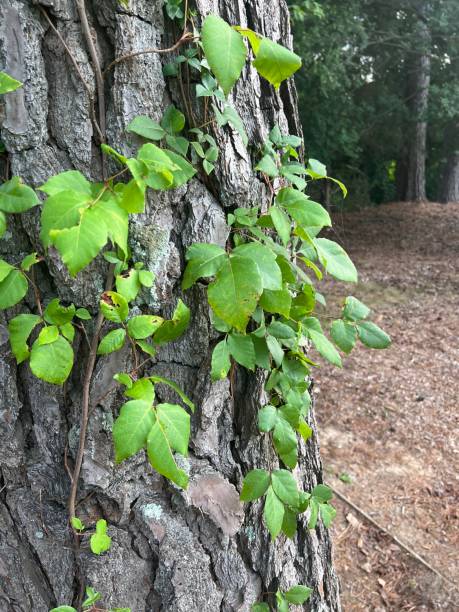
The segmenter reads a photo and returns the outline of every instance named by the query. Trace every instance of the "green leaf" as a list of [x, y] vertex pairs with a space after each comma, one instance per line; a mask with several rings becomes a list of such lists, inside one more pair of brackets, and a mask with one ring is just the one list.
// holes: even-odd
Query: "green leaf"
[[186, 138], [178, 136], [173, 136], [168, 134], [166, 137], [166, 141], [167, 145], [177, 152], [183, 156], [187, 156], [188, 148], [190, 143]]
[[53, 196], [59, 193], [65, 192], [65, 194], [71, 193], [82, 194], [88, 198], [92, 198], [92, 193], [91, 184], [79, 171], [71, 170], [69, 171], [65, 171], [51, 177], [48, 181], [38, 188], [49, 196]]
[[40, 201], [33, 189], [21, 183], [20, 177], [16, 176], [0, 185], [0, 211], [8, 213], [22, 213], [38, 205]]
[[20, 314], [9, 321], [8, 325], [9, 337], [12, 350], [18, 364], [20, 364], [28, 358], [30, 353], [29, 348], [27, 344], [27, 340], [35, 327], [37, 325], [41, 322], [41, 317], [33, 314]]
[[354, 326], [340, 319], [333, 321], [330, 331], [331, 336], [336, 345], [345, 353], [349, 354], [356, 343], [357, 337], [357, 332]]
[[121, 187], [116, 186], [117, 188], [117, 192], [120, 196], [119, 206], [128, 213], [140, 213], [144, 212], [145, 206], [145, 198], [146, 186], [145, 182], [141, 179], [139, 174], [135, 171], [137, 160], [128, 160], [127, 165], [131, 171], [131, 172], [137, 176]]
[[49, 235], [51, 242], [59, 251], [63, 261], [69, 270], [70, 274], [74, 276], [92, 261], [107, 242], [107, 228], [104, 220], [104, 216], [95, 205], [94, 207], [81, 210], [79, 224], [74, 227], [56, 230], [51, 228]]
[[161, 126], [164, 130], [170, 134], [175, 134], [181, 132], [185, 126], [185, 115], [180, 111], [171, 103], [166, 110], [161, 120]]
[[310, 517], [309, 515], [308, 525], [308, 529], [315, 529], [316, 526], [319, 513], [319, 502], [313, 497], [311, 497], [309, 501]]
[[255, 170], [263, 173], [270, 177], [277, 177], [279, 174], [279, 170], [272, 156], [266, 153], [260, 160], [253, 170]]
[[53, 325], [47, 326], [42, 328], [39, 334], [36, 343], [41, 346], [53, 343], [58, 339], [59, 335], [59, 331], [57, 326]]
[[101, 599], [101, 594], [95, 591], [91, 586], [87, 586], [85, 590], [86, 592], [86, 598], [83, 602], [82, 604], [83, 608], [92, 607], [94, 603], [95, 603]]
[[197, 170], [185, 159], [180, 155], [169, 150], [165, 149], [164, 151], [166, 152], [168, 156], [174, 164], [176, 168], [172, 171], [173, 177], [172, 184], [170, 188], [175, 188], [179, 187], [184, 184], [196, 174]]
[[134, 317], [127, 322], [127, 330], [130, 337], [136, 339], [144, 339], [152, 335], [163, 323], [164, 319], [158, 316], [152, 315], [140, 315]]
[[272, 471], [271, 477], [272, 487], [278, 498], [284, 503], [294, 508], [298, 508], [298, 493], [296, 480], [290, 471], [283, 469]]
[[271, 366], [270, 355], [267, 344], [265, 338], [259, 338], [252, 333], [252, 340], [254, 345], [255, 353], [255, 362], [257, 366], [262, 368], [266, 370], [271, 370]]
[[84, 524], [83, 523], [79, 517], [73, 516], [70, 521], [73, 528], [79, 531], [83, 531], [85, 528]]
[[108, 145], [104, 143], [100, 144], [103, 154], [108, 156], [115, 160], [120, 164], [122, 165], [126, 165], [127, 159], [128, 158], [121, 154], [113, 148]]
[[309, 440], [309, 439], [312, 435], [313, 431], [312, 429], [305, 421], [301, 419], [298, 423], [298, 424], [296, 428], [305, 442]]
[[150, 402], [143, 399], [137, 399], [126, 402], [121, 408], [120, 413], [113, 426], [113, 439], [115, 450], [115, 461], [118, 463], [128, 458], [136, 453], [146, 446], [148, 435], [155, 422], [155, 415]]
[[276, 363], [279, 368], [283, 360], [284, 356], [284, 352], [281, 346], [276, 338], [272, 336], [268, 335], [266, 337], [266, 341], [268, 348]]
[[116, 351], [121, 349], [124, 345], [126, 335], [126, 331], [121, 328], [120, 329], [116, 329], [109, 332], [103, 337], [99, 344], [97, 351], [97, 355], [105, 355]]
[[170, 442], [168, 438], [161, 422], [157, 419], [150, 431], [147, 441], [147, 446], [148, 456], [151, 464], [156, 471], [170, 480], [182, 488], [187, 488], [188, 484], [188, 476], [183, 470], [178, 468], [173, 456]]
[[244, 477], [242, 489], [240, 495], [240, 500], [246, 502], [255, 500], [263, 496], [266, 492], [270, 484], [270, 474], [266, 470], [260, 469], [254, 469], [247, 473], [245, 477]]
[[102, 313], [106, 319], [116, 323], [121, 323], [127, 318], [129, 311], [129, 307], [125, 298], [119, 293], [112, 291], [105, 291], [102, 295], [99, 303]]
[[153, 272], [146, 270], [142, 269], [138, 271], [139, 276], [139, 280], [142, 286], [145, 287], [152, 287], [153, 285], [154, 280], [155, 276]]
[[156, 410], [157, 418], [160, 422], [171, 447], [173, 449], [184, 456], [188, 455], [188, 446], [190, 434], [190, 416], [181, 406], [174, 404], [164, 403], [157, 405]]
[[91, 319], [91, 315], [87, 309], [85, 308], [78, 308], [75, 313], [76, 316], [82, 320], [89, 320]]
[[262, 280], [255, 262], [247, 258], [235, 256], [227, 259], [220, 268], [215, 279], [208, 287], [208, 301], [217, 316], [240, 331], [244, 332], [250, 316], [254, 311], [262, 291]]
[[330, 217], [327, 211], [319, 204], [309, 199], [304, 193], [292, 188], [284, 188], [279, 191], [276, 198], [276, 203], [284, 208], [296, 222], [306, 227], [310, 226], [317, 227], [330, 226], [332, 225]]
[[312, 489], [311, 495], [317, 499], [321, 503], [325, 503], [329, 501], [333, 498], [333, 492], [331, 488], [326, 485], [322, 484], [318, 484]]
[[129, 124], [126, 129], [130, 132], [135, 133], [147, 139], [155, 141], [161, 140], [165, 135], [166, 133], [160, 124], [146, 116], [136, 116]]
[[284, 597], [282, 592], [278, 590], [276, 593], [277, 612], [289, 612], [289, 606], [287, 601]]
[[202, 243], [195, 243], [188, 248], [185, 256], [188, 263], [185, 270], [182, 282], [182, 289], [187, 289], [195, 283], [197, 279], [214, 276], [222, 265], [227, 256], [225, 250], [218, 245]]
[[312, 329], [308, 329], [308, 334], [314, 346], [323, 358], [324, 358], [334, 365], [338, 367], [342, 367], [342, 361], [340, 356], [337, 350], [324, 334], [316, 331]]
[[95, 206], [106, 226], [108, 235], [112, 242], [118, 246], [126, 256], [128, 252], [127, 240], [128, 238], [128, 214], [126, 210], [122, 208], [117, 199], [110, 193], [108, 197], [101, 199]]
[[301, 58], [291, 51], [284, 47], [264, 37], [259, 46], [253, 65], [262, 77], [269, 81], [277, 90], [282, 82], [288, 78], [301, 67]]
[[266, 311], [272, 313], [278, 313], [286, 317], [288, 317], [290, 313], [291, 303], [292, 301], [290, 293], [287, 289], [278, 290], [274, 291], [265, 289], [259, 301], [260, 306]]
[[215, 75], [225, 94], [226, 97], [239, 77], [246, 60], [247, 51], [241, 36], [222, 19], [216, 15], [208, 15], [205, 20], [202, 27], [201, 38], [204, 51], [207, 60], [212, 71]]
[[336, 510], [331, 504], [328, 503], [319, 505], [319, 510], [323, 523], [326, 528], [329, 528], [336, 515]]
[[218, 125], [221, 127], [225, 126], [228, 123], [238, 132], [244, 145], [247, 146], [248, 142], [248, 136], [241, 118], [235, 109], [230, 105], [226, 102], [223, 113], [219, 111], [215, 104], [212, 105]]
[[75, 334], [75, 329], [72, 323], [68, 322], [63, 325], [59, 328], [62, 335], [71, 343], [73, 342]]
[[74, 356], [72, 347], [66, 339], [60, 335], [57, 340], [51, 344], [41, 345], [36, 341], [33, 343], [30, 355], [30, 366], [33, 374], [37, 377], [47, 382], [58, 385], [63, 384], [68, 377], [72, 369]]
[[40, 258], [38, 257], [36, 252], [34, 252], [24, 257], [21, 263], [21, 269], [25, 271], [29, 271], [31, 267], [40, 261]]
[[277, 232], [282, 241], [285, 246], [287, 245], [290, 239], [291, 233], [291, 224], [290, 220], [283, 210], [278, 207], [274, 206], [270, 208], [269, 213], [274, 225]]
[[269, 486], [267, 490], [263, 514], [265, 524], [269, 531], [273, 540], [278, 536], [282, 529], [283, 520], [285, 511], [283, 503], [279, 499], [274, 492], [272, 486]]
[[137, 159], [128, 160], [127, 164], [136, 181], [143, 180], [149, 186], [154, 189], [161, 190], [166, 190], [172, 188], [174, 180], [173, 171], [178, 169], [178, 168], [166, 151], [151, 143], [146, 143], [138, 150]]
[[45, 321], [51, 324], [58, 325], [63, 325], [73, 320], [73, 316], [75, 315], [75, 306], [72, 304], [66, 307], [60, 304], [59, 298], [55, 298], [49, 302], [44, 311], [44, 317]]
[[125, 395], [134, 399], [140, 399], [146, 402], [150, 405], [153, 403], [155, 396], [155, 392], [154, 387], [151, 381], [147, 378], [141, 378], [133, 383], [129, 388], [124, 391]]
[[270, 612], [270, 609], [268, 604], [267, 603], [259, 602], [255, 602], [251, 607], [251, 612]]
[[267, 432], [271, 431], [274, 427], [277, 421], [278, 416], [277, 409], [273, 406], [268, 404], [261, 408], [258, 413], [258, 424], [259, 430], [263, 432]]
[[274, 428], [273, 437], [274, 446], [278, 454], [286, 466], [292, 469], [297, 465], [297, 437], [295, 431], [287, 421], [279, 417]]
[[1, 211], [0, 212], [0, 238], [5, 234], [7, 227], [7, 222], [5, 214]]
[[194, 404], [175, 382], [164, 377], [156, 375], [150, 376], [150, 380], [156, 383], [160, 383], [165, 384], [174, 390], [179, 396], [185, 405], [187, 405], [193, 413], [195, 410], [195, 406]]
[[236, 362], [250, 370], [255, 370], [255, 350], [251, 336], [239, 334], [233, 332], [228, 337], [227, 341], [229, 352]]
[[362, 321], [357, 323], [357, 330], [359, 338], [364, 345], [370, 348], [377, 349], [384, 349], [391, 345], [391, 338], [378, 326], [372, 322], [368, 321]]
[[15, 269], [12, 265], [5, 261], [0, 259], [0, 282], [4, 280], [10, 273], [11, 271]]
[[133, 383], [131, 376], [128, 374], [123, 372], [119, 372], [113, 376], [114, 380], [125, 386], [129, 389], [132, 387]]
[[358, 278], [357, 272], [354, 265], [349, 257], [342, 247], [335, 242], [324, 238], [317, 238], [313, 240], [321, 263], [329, 274], [340, 280], [350, 282], [357, 282]]
[[139, 271], [135, 269], [131, 269], [117, 275], [115, 280], [117, 292], [124, 296], [128, 302], [133, 301], [137, 296], [141, 288], [139, 276]]
[[211, 375], [212, 381], [216, 381], [226, 377], [231, 366], [230, 355], [228, 345], [226, 339], [224, 339], [217, 344], [213, 350], [211, 362]]
[[[51, 183], [51, 190], [52, 194], [46, 200], [41, 213], [41, 223], [40, 238], [45, 248], [48, 248], [52, 241], [50, 234], [51, 230], [59, 230], [72, 227], [77, 225], [81, 216], [81, 211], [88, 207], [93, 194], [78, 190], [72, 191], [65, 191], [54, 193], [54, 187]], [[87, 180], [81, 175], [81, 179]], [[50, 181], [41, 188], [43, 189]]]
[[54, 608], [49, 612], [77, 612], [76, 609], [71, 606], [63, 605], [61, 606], [56, 607], [58, 608]]
[[111, 538], [107, 534], [107, 522], [103, 519], [99, 519], [96, 524], [96, 533], [91, 536], [90, 541], [90, 545], [91, 551], [95, 554], [99, 555], [106, 551], [110, 549], [111, 543]]
[[283, 594], [289, 603], [300, 605], [304, 603], [310, 596], [313, 591], [313, 589], [306, 586], [301, 585], [297, 585], [292, 587], [287, 591]]
[[14, 91], [23, 85], [21, 82], [15, 79], [8, 74], [0, 70], [0, 94], [5, 94]]
[[233, 251], [233, 255], [237, 256], [246, 257], [255, 261], [262, 279], [263, 289], [278, 290], [282, 289], [282, 274], [276, 260], [276, 254], [267, 247], [258, 243], [253, 242], [249, 242], [236, 247]]
[[28, 290], [28, 283], [26, 278], [22, 272], [16, 269], [12, 269], [9, 273], [0, 283], [0, 310], [8, 308], [18, 303], [26, 294]]
[[179, 299], [176, 309], [175, 309], [171, 320], [164, 321], [160, 327], [155, 333], [153, 339], [156, 344], [160, 344], [173, 341], [181, 336], [188, 327], [190, 319], [190, 309]]
[[365, 319], [370, 313], [370, 309], [358, 299], [352, 296], [348, 296], [345, 300], [343, 311], [343, 318], [347, 319], [351, 321], [359, 321]]
[[145, 340], [139, 339], [140, 340], [136, 340], [136, 344], [140, 347], [141, 350], [152, 357], [156, 355], [156, 349], [153, 344]]

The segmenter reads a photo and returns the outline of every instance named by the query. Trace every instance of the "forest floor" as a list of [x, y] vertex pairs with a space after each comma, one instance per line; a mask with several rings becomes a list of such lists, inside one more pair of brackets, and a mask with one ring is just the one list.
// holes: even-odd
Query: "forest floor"
[[342, 370], [326, 366], [316, 373], [317, 413], [326, 481], [414, 551], [447, 579], [442, 579], [400, 548], [394, 541], [347, 504], [335, 498], [338, 514], [333, 526], [335, 564], [340, 578], [344, 611], [403, 612], [443, 610], [459, 611], [459, 427], [459, 205], [395, 203], [351, 213], [335, 213], [334, 224], [335, 236], [349, 252], [359, 271], [359, 283], [353, 287], [327, 281], [324, 291], [332, 314], [338, 313], [343, 296], [352, 293], [372, 308], [371, 318], [392, 336], [392, 346], [384, 351], [366, 349], [361, 345], [346, 359]]

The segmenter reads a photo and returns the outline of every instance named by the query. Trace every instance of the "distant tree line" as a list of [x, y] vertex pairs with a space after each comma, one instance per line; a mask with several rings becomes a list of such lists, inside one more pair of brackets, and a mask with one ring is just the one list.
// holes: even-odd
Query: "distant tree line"
[[[346, 181], [356, 204], [377, 203], [390, 200], [415, 201], [433, 200], [459, 202], [459, 0], [453, 0], [312, 0], [289, 1], [293, 24], [296, 50], [303, 58], [303, 66], [297, 80], [300, 103], [300, 110], [308, 156], [327, 162], [329, 174]], [[327, 184], [322, 197], [329, 204], [333, 199], [332, 186]]]

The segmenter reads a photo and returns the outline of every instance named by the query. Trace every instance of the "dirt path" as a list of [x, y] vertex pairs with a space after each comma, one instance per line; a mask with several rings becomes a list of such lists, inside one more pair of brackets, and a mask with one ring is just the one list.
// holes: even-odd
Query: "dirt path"
[[[322, 453], [328, 482], [343, 493], [459, 586], [459, 531], [458, 526], [459, 474], [458, 419], [459, 369], [459, 206], [434, 204], [393, 204], [335, 217], [336, 233], [360, 270], [360, 283], [354, 288], [331, 283], [325, 293], [335, 312], [345, 294], [352, 293], [374, 309], [374, 320], [392, 336], [393, 346], [387, 351], [371, 351], [362, 347], [346, 359], [343, 370], [323, 366], [316, 376]], [[342, 585], [344, 611], [405, 611], [459, 610], [459, 592], [414, 561], [396, 545], [343, 503], [337, 501], [338, 517], [334, 524], [335, 558]]]

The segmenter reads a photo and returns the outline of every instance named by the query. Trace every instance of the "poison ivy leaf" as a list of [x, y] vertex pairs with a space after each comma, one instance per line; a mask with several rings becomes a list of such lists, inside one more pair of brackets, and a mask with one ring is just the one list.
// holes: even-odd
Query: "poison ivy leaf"
[[319, 513], [319, 502], [313, 497], [311, 497], [309, 501], [309, 507], [310, 513], [308, 523], [308, 529], [315, 529], [316, 526]]
[[234, 360], [249, 370], [255, 370], [255, 351], [252, 339], [250, 335], [246, 335], [238, 334], [233, 332], [228, 336], [227, 343], [229, 351]]
[[164, 130], [170, 134], [175, 134], [181, 132], [185, 126], [185, 115], [180, 111], [171, 103], [165, 111], [163, 116], [161, 120], [161, 126]]
[[321, 503], [325, 503], [329, 501], [333, 498], [333, 492], [331, 488], [326, 485], [322, 484], [318, 484], [312, 489], [311, 495], [317, 499]]
[[311, 158], [308, 162], [307, 170], [311, 177], [315, 179], [326, 178], [327, 174], [327, 169], [325, 165], [319, 161]]
[[[53, 184], [51, 184], [51, 190], [52, 194], [46, 200], [41, 213], [41, 223], [40, 238], [45, 248], [48, 248], [52, 241], [50, 232], [54, 230], [60, 230], [76, 226], [80, 220], [82, 211], [89, 206], [92, 198], [91, 192], [77, 191], [63, 191], [55, 193]], [[48, 183], [41, 188], [43, 190]]]
[[196, 169], [185, 159], [183, 157], [172, 151], [165, 149], [165, 151], [169, 157], [176, 167], [172, 172], [173, 176], [172, 184], [170, 188], [175, 188], [179, 187], [184, 184], [196, 174]]
[[265, 494], [270, 484], [270, 474], [266, 470], [260, 469], [254, 469], [247, 473], [243, 481], [243, 486], [240, 495], [240, 500], [246, 502], [256, 500]]
[[59, 331], [57, 326], [53, 325], [49, 326], [46, 326], [42, 328], [39, 334], [36, 342], [39, 346], [46, 345], [53, 343], [58, 339], [59, 335]]
[[0, 211], [8, 213], [22, 213], [39, 204], [40, 202], [34, 190], [22, 183], [19, 177], [16, 176], [0, 185]]
[[105, 355], [116, 351], [121, 349], [124, 345], [126, 335], [126, 331], [121, 328], [120, 329], [116, 329], [109, 332], [104, 336], [99, 344], [97, 351], [97, 355]]
[[129, 307], [125, 298], [119, 293], [112, 291], [105, 291], [102, 295], [99, 303], [102, 313], [106, 319], [116, 323], [121, 323], [127, 318], [129, 311]]
[[138, 399], [142, 400], [150, 405], [153, 403], [155, 396], [155, 392], [154, 387], [151, 381], [147, 378], [141, 378], [134, 382], [129, 388], [124, 391], [125, 395], [134, 399]]
[[119, 204], [117, 199], [110, 193], [109, 197], [103, 197], [95, 206], [102, 217], [106, 226], [108, 235], [112, 242], [118, 246], [126, 256], [128, 252], [127, 240], [128, 238], [128, 213]]
[[82, 604], [83, 608], [92, 607], [94, 603], [95, 603], [101, 599], [101, 594], [95, 591], [91, 586], [87, 586], [85, 590], [86, 592], [86, 598], [83, 602]]
[[174, 180], [173, 171], [178, 170], [178, 167], [166, 152], [166, 151], [151, 143], [145, 143], [139, 150], [137, 156], [137, 160], [128, 160], [127, 164], [134, 178], [144, 180], [147, 185], [154, 189], [161, 190], [166, 190], [172, 188]]
[[113, 376], [114, 379], [121, 384], [122, 384], [129, 389], [132, 387], [133, 383], [131, 376], [128, 374], [123, 372], [119, 372]]
[[68, 377], [72, 369], [74, 356], [72, 347], [66, 339], [59, 335], [56, 341], [50, 344], [40, 345], [37, 340], [33, 343], [30, 355], [30, 368], [35, 376], [47, 382], [58, 385], [63, 384]]
[[269, 81], [277, 90], [282, 82], [288, 78], [301, 67], [301, 58], [291, 51], [284, 47], [264, 37], [260, 43], [253, 65], [262, 77]]
[[216, 381], [227, 377], [227, 375], [231, 366], [230, 355], [228, 345], [226, 339], [224, 339], [217, 344], [213, 350], [211, 362], [211, 375], [212, 381]]
[[336, 510], [331, 504], [328, 503], [319, 505], [319, 510], [323, 523], [326, 528], [329, 528], [336, 515]]
[[310, 596], [313, 591], [314, 590], [306, 586], [301, 585], [297, 585], [292, 587], [284, 593], [284, 595], [288, 602], [299, 605], [303, 604]]
[[16, 269], [12, 269], [8, 274], [0, 283], [0, 310], [8, 308], [16, 304], [26, 295], [28, 288], [28, 283], [26, 278], [22, 272]]
[[66, 323], [59, 328], [62, 335], [71, 343], [73, 342], [75, 334], [75, 329], [72, 323], [71, 322], [67, 323]]
[[246, 257], [255, 261], [262, 279], [263, 289], [278, 290], [282, 289], [282, 274], [276, 260], [276, 255], [267, 247], [258, 243], [252, 242], [248, 242], [233, 249], [233, 255], [237, 256]]
[[90, 545], [91, 551], [95, 554], [99, 555], [106, 551], [110, 549], [111, 543], [111, 538], [107, 534], [107, 522], [103, 519], [99, 519], [96, 524], [96, 533], [91, 536], [90, 541]]
[[164, 403], [157, 405], [156, 410], [157, 419], [159, 420], [163, 428], [164, 433], [172, 449], [178, 452], [184, 456], [188, 455], [188, 446], [190, 434], [190, 416], [180, 405]]
[[15, 269], [12, 265], [5, 261], [0, 259], [0, 282], [4, 280], [10, 273], [11, 271]]
[[56, 607], [58, 608], [54, 608], [49, 612], [77, 612], [76, 609], [71, 606], [63, 605], [61, 606]]
[[103, 154], [110, 157], [116, 161], [123, 166], [126, 165], [127, 159], [127, 157], [121, 154], [112, 147], [104, 143], [100, 144]]
[[[288, 284], [296, 282], [296, 275], [293, 268], [291, 263], [282, 255], [278, 255], [276, 260], [278, 264], [281, 269], [283, 280], [283, 282]], [[290, 221], [289, 226], [290, 228]]]
[[0, 94], [5, 94], [14, 91], [23, 85], [22, 83], [3, 71], [0, 71]]
[[291, 303], [292, 301], [290, 293], [287, 289], [278, 290], [274, 291], [265, 289], [259, 301], [260, 306], [266, 311], [272, 313], [278, 313], [286, 317], [288, 317], [290, 313]]
[[279, 368], [283, 360], [284, 356], [284, 352], [281, 346], [276, 338], [272, 336], [268, 335], [266, 337], [266, 341], [268, 348], [276, 363]]
[[269, 531], [273, 540], [278, 536], [282, 529], [282, 525], [284, 516], [284, 506], [275, 493], [271, 485], [267, 490], [263, 514], [265, 524]]
[[193, 413], [195, 410], [195, 406], [193, 402], [189, 398], [180, 388], [176, 383], [169, 379], [161, 376], [155, 375], [150, 376], [150, 380], [156, 383], [161, 383], [166, 385], [173, 389], [179, 396], [185, 405], [187, 405]]
[[153, 272], [146, 270], [142, 269], [138, 271], [139, 275], [139, 280], [142, 286], [145, 287], [152, 287], [153, 285], [154, 280], [155, 276]]
[[29, 348], [27, 344], [27, 340], [36, 325], [41, 322], [41, 317], [33, 314], [20, 314], [9, 321], [8, 325], [9, 337], [12, 350], [18, 364], [19, 364], [26, 360], [30, 353]]
[[147, 446], [148, 456], [151, 464], [156, 471], [170, 480], [182, 488], [187, 488], [188, 484], [188, 476], [183, 470], [178, 468], [174, 459], [171, 448], [171, 444], [168, 438], [161, 422], [157, 419], [150, 431], [147, 441]]
[[225, 94], [226, 97], [239, 77], [246, 60], [247, 51], [241, 36], [222, 19], [216, 15], [209, 15], [204, 21], [201, 34], [203, 47], [206, 58], [212, 71], [215, 75]]
[[[126, 184], [118, 183], [115, 188], [120, 197], [119, 206], [128, 213], [140, 213], [144, 212], [145, 206], [145, 199], [146, 185], [141, 176], [137, 171], [139, 165], [136, 159], [127, 160], [127, 165], [135, 178], [134, 178]], [[123, 185], [120, 188], [119, 185]]]
[[295, 431], [287, 421], [279, 417], [274, 428], [273, 437], [274, 446], [278, 454], [286, 466], [292, 469], [297, 465], [297, 439]]
[[177, 136], [173, 136], [168, 134], [166, 137], [166, 141], [167, 145], [180, 154], [180, 155], [185, 156], [187, 155], [190, 142], [186, 138]]
[[135, 269], [131, 269], [117, 275], [115, 280], [117, 292], [121, 294], [129, 302], [134, 300], [137, 296], [141, 288], [141, 285], [139, 277], [139, 271]]
[[255, 362], [257, 366], [262, 368], [266, 370], [271, 370], [270, 354], [265, 338], [259, 338], [252, 333], [252, 339], [255, 351]]
[[278, 590], [276, 593], [277, 612], [289, 612], [289, 605], [282, 592]]
[[254, 169], [265, 174], [270, 177], [275, 177], [279, 176], [279, 170], [272, 156], [266, 153], [261, 159], [255, 167]]
[[312, 436], [313, 431], [312, 429], [305, 421], [301, 419], [298, 424], [296, 428], [305, 442]]
[[217, 122], [217, 124], [221, 127], [225, 126], [228, 123], [238, 132], [244, 145], [247, 146], [248, 142], [248, 137], [242, 120], [236, 110], [230, 105], [226, 103], [222, 114], [216, 106], [217, 105], [211, 104], [214, 111]]
[[256, 308], [258, 299], [262, 292], [262, 280], [256, 264], [249, 258], [234, 256], [226, 260], [220, 268], [214, 281], [208, 286], [208, 301], [217, 316], [240, 331], [244, 332], [250, 316]]
[[296, 221], [305, 227], [312, 226], [316, 227], [331, 226], [331, 220], [327, 211], [319, 204], [310, 200], [304, 193], [292, 188], [285, 188], [280, 190], [276, 198], [276, 203], [284, 208], [291, 216]]
[[5, 234], [7, 227], [7, 223], [5, 214], [1, 211], [0, 212], [0, 238]]
[[75, 529], [79, 531], [84, 531], [85, 527], [83, 523], [80, 518], [74, 516], [70, 518], [71, 526]]
[[118, 463], [128, 458], [136, 453], [146, 446], [148, 435], [155, 422], [155, 415], [150, 402], [143, 399], [136, 399], [125, 403], [121, 408], [120, 413], [113, 426], [113, 439], [115, 450], [115, 460]]
[[342, 281], [357, 282], [358, 279], [357, 272], [354, 265], [347, 254], [341, 246], [334, 242], [325, 238], [315, 238], [313, 241], [316, 248], [321, 263], [329, 274]]
[[251, 612], [270, 612], [270, 609], [268, 604], [267, 603], [259, 602], [255, 602], [251, 607]]
[[129, 336], [135, 339], [144, 339], [150, 336], [160, 327], [164, 320], [161, 317], [153, 315], [140, 315], [134, 317], [127, 322], [127, 329]]
[[96, 206], [81, 210], [79, 224], [74, 227], [56, 230], [51, 228], [49, 235], [51, 242], [58, 250], [71, 275], [74, 276], [92, 261], [107, 242], [107, 228], [104, 221], [103, 216]]
[[340, 319], [333, 321], [330, 331], [332, 339], [335, 343], [344, 353], [349, 354], [354, 346], [357, 339], [357, 332], [354, 326]]
[[84, 308], [78, 308], [75, 313], [76, 316], [82, 320], [90, 320], [91, 318], [91, 316], [88, 310]]
[[277, 232], [282, 241], [285, 246], [287, 245], [290, 239], [291, 231], [291, 224], [290, 220], [283, 210], [278, 207], [274, 206], [270, 208], [269, 213], [274, 225]]
[[160, 344], [173, 341], [182, 335], [188, 327], [190, 319], [190, 309], [179, 299], [171, 320], [165, 320], [155, 333], [153, 339], [156, 344]]
[[156, 355], [156, 348], [149, 342], [145, 340], [139, 339], [140, 340], [136, 340], [136, 344], [140, 347], [141, 350], [152, 357]]
[[92, 198], [92, 194], [91, 184], [79, 171], [72, 170], [68, 171], [65, 171], [51, 177], [48, 181], [38, 188], [49, 196], [53, 196], [59, 193], [65, 192], [66, 194], [75, 192], [78, 194], [82, 194], [88, 198]]
[[284, 516], [282, 526], [282, 531], [288, 538], [293, 539], [295, 535], [297, 528], [297, 513], [293, 511], [286, 507], [284, 507]]
[[277, 421], [278, 416], [277, 413], [277, 409], [273, 406], [268, 404], [261, 408], [258, 413], [258, 424], [259, 430], [263, 432], [267, 432], [271, 431], [274, 427]]
[[21, 263], [21, 269], [27, 272], [29, 271], [31, 267], [40, 261], [40, 258], [38, 257], [36, 252], [34, 252], [24, 257]]
[[324, 357], [327, 361], [338, 367], [342, 367], [342, 363], [341, 358], [337, 350], [324, 334], [320, 332], [316, 331], [312, 329], [308, 329], [308, 334], [314, 346], [323, 358]]
[[298, 508], [298, 495], [297, 484], [292, 473], [284, 469], [280, 469], [272, 472], [271, 477], [272, 488], [279, 499], [285, 504], [294, 508]]
[[343, 311], [343, 317], [351, 321], [359, 321], [366, 318], [370, 313], [370, 309], [358, 299], [352, 296], [348, 296], [345, 300]]
[[364, 345], [370, 348], [379, 349], [386, 349], [391, 343], [391, 339], [382, 329], [372, 322], [368, 321], [361, 321], [357, 323], [357, 330], [359, 338]]
[[63, 325], [71, 321], [76, 313], [75, 307], [72, 303], [68, 306], [61, 305], [59, 298], [54, 298], [46, 307], [44, 311], [44, 318], [46, 322], [55, 325]]
[[126, 129], [130, 132], [135, 133], [147, 139], [155, 141], [161, 140], [165, 135], [166, 133], [160, 124], [146, 116], [136, 116], [129, 124]]
[[188, 248], [185, 256], [188, 262], [187, 266], [185, 270], [182, 282], [182, 288], [185, 290], [192, 286], [198, 278], [204, 278], [214, 276], [222, 265], [227, 256], [225, 250], [218, 245], [202, 243], [195, 243]]

